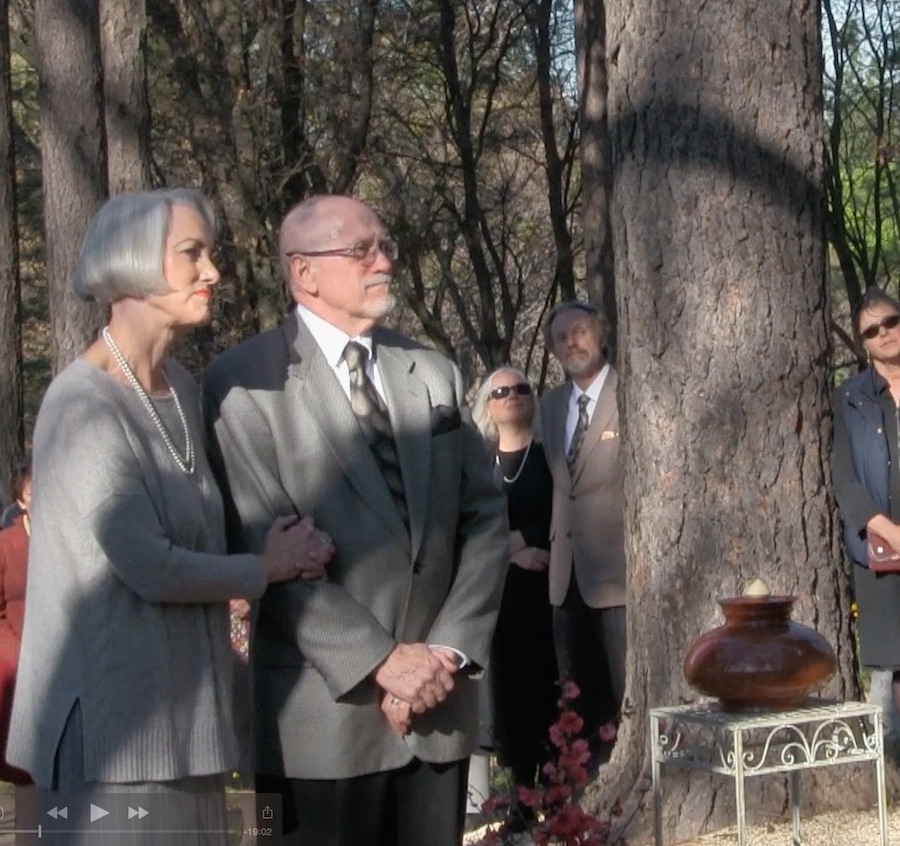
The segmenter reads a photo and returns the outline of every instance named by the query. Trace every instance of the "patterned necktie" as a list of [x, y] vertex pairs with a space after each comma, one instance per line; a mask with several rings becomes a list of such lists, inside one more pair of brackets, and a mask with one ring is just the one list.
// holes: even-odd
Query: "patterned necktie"
[[350, 341], [345, 348], [343, 357], [348, 367], [350, 379], [350, 399], [352, 409], [381, 470], [383, 476], [404, 522], [408, 525], [408, 512], [400, 467], [388, 411], [366, 371], [368, 351], [362, 344]]
[[582, 393], [577, 401], [578, 409], [578, 417], [576, 425], [569, 447], [566, 458], [567, 464], [571, 475], [574, 475], [575, 464], [580, 450], [582, 446], [589, 423], [587, 409], [590, 398], [586, 393]]

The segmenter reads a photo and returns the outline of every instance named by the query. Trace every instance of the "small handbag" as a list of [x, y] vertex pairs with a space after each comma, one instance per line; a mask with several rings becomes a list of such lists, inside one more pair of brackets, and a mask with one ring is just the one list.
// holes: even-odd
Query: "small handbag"
[[900, 554], [893, 548], [880, 536], [868, 530], [867, 535], [867, 561], [869, 569], [875, 572], [900, 572]]

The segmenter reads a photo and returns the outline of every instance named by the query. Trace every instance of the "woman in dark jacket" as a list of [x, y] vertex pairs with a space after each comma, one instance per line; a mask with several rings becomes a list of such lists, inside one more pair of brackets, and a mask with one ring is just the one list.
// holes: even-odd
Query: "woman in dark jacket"
[[835, 494], [843, 521], [846, 548], [854, 564], [854, 583], [858, 611], [858, 635], [861, 664], [870, 668], [892, 671], [892, 696], [895, 709], [900, 713], [900, 573], [876, 573], [868, 569], [866, 551], [867, 532], [879, 534], [893, 549], [900, 550], [900, 302], [874, 286], [867, 291], [853, 317], [853, 330], [869, 362], [868, 366], [843, 384], [837, 394], [835, 419], [834, 476]]

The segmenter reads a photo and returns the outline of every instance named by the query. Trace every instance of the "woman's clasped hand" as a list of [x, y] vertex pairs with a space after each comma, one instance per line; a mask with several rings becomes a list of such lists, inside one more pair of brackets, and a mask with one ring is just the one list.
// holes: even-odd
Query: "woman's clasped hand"
[[276, 519], [267, 533], [262, 559], [269, 582], [280, 582], [299, 577], [307, 581], [327, 580], [326, 568], [336, 550], [331, 539], [324, 531], [317, 529], [311, 517], [284, 516]]

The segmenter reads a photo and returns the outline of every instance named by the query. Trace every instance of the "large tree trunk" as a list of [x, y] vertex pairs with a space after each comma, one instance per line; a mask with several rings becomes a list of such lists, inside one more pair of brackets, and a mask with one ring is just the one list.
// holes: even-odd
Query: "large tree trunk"
[[[815, 626], [836, 648], [839, 671], [825, 692], [839, 698], [856, 698], [848, 594], [829, 489], [830, 413], [822, 174], [822, 116], [818, 4], [788, 0], [784, 3], [679, 4], [666, 0], [643, 0], [608, 7], [609, 115], [615, 173], [611, 206], [616, 265], [626, 484], [626, 534], [629, 558], [629, 672], [625, 721], [612, 761], [588, 799], [596, 805], [618, 796], [627, 804], [644, 790], [649, 759], [648, 708], [697, 698], [682, 677], [682, 658], [694, 637], [722, 622], [714, 599], [739, 593], [754, 576], [765, 580], [773, 592], [798, 596], [794, 618]], [[724, 779], [667, 775], [666, 838], [678, 840], [734, 821], [733, 787]], [[828, 779], [805, 774], [804, 793], [813, 806], [874, 801], [874, 790], [828, 788]], [[783, 811], [784, 780], [765, 778], [748, 781], [748, 813]], [[634, 827], [646, 833], [646, 819], [639, 810]]]
[[104, 88], [104, 111], [107, 145], [109, 193], [113, 195], [128, 191], [136, 191], [148, 188], [151, 182], [150, 119], [145, 70], [145, 49], [147, 22], [145, 0], [99, 0], [101, 45]]
[[86, 227], [106, 197], [105, 135], [103, 126], [98, 11], [96, 0], [35, 0], [35, 35], [41, 84], [40, 121], [48, 287], [50, 312], [52, 369], [54, 374], [79, 355], [98, 329], [104, 312], [99, 306], [82, 302], [72, 291], [71, 278]]
[[5, 483], [17, 455], [21, 453], [24, 437], [21, 326], [21, 298], [20, 293], [15, 188], [14, 184], [15, 162], [12, 134], [13, 122], [11, 107], [9, 5], [8, 0], [0, 0], [0, 255], [4, 256], [4, 261], [0, 263], [0, 479]]

